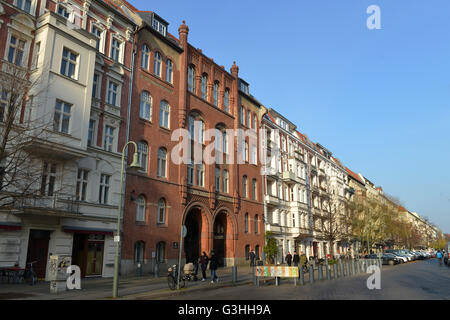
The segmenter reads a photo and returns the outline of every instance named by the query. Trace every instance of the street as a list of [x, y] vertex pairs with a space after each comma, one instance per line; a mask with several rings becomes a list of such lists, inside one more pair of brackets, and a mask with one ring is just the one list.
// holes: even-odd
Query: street
[[360, 275], [328, 281], [322, 281], [295, 287], [292, 280], [289, 284], [285, 279], [278, 288], [272, 284], [258, 287], [250, 285], [222, 288], [216, 290], [198, 291], [183, 295], [171, 297], [167, 297], [163, 299], [190, 300], [222, 300], [226, 299], [247, 300], [341, 300], [348, 300], [360, 299], [365, 300], [388, 300], [392, 299], [409, 300], [419, 300], [450, 299], [450, 267], [444, 265], [440, 267], [436, 259], [412, 262], [395, 266], [383, 266], [381, 274], [381, 290], [369, 290], [365, 284], [369, 275]]

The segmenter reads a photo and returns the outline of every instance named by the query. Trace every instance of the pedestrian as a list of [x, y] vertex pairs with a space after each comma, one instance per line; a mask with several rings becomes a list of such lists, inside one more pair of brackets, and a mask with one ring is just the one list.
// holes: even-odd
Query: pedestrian
[[440, 266], [442, 266], [442, 259], [443, 255], [442, 255], [441, 251], [438, 251], [436, 255], [436, 257], [439, 261]]
[[289, 267], [290, 265], [291, 267], [292, 259], [292, 254], [291, 256], [290, 252], [288, 252], [285, 258], [285, 260]]
[[199, 260], [200, 265], [202, 272], [202, 280], [200, 281], [205, 281], [206, 279], [206, 273], [207, 267], [209, 260], [208, 256], [204, 250]]
[[252, 250], [250, 253], [250, 267], [256, 266], [255, 265], [255, 263], [256, 255], [253, 249]]
[[300, 263], [302, 267], [307, 268], [308, 259], [306, 255], [306, 253], [305, 255], [302, 251], [301, 253], [300, 258]]
[[300, 259], [300, 258], [299, 254], [295, 251], [294, 252], [293, 260], [294, 266], [298, 267], [297, 266], [299, 265]]
[[209, 257], [210, 262], [211, 278], [211, 283], [218, 282], [219, 280], [219, 278], [217, 276], [216, 272], [218, 265], [218, 260], [216, 255], [214, 251], [211, 251], [210, 258]]

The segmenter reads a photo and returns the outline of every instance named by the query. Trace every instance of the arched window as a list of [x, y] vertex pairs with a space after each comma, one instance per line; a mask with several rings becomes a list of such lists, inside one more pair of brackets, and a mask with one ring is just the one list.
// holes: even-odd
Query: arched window
[[195, 93], [195, 76], [196, 72], [195, 71], [195, 67], [192, 65], [188, 67], [188, 89], [190, 92]]
[[148, 144], [144, 141], [140, 141], [138, 144], [138, 151], [137, 149], [138, 155], [138, 160], [140, 164], [140, 170], [146, 172], [147, 172], [148, 168]]
[[166, 202], [164, 198], [161, 198], [158, 202], [157, 222], [159, 224], [165, 224], [166, 220]]
[[190, 139], [192, 139], [198, 142], [203, 143], [204, 143], [204, 138], [205, 134], [204, 133], [205, 129], [205, 125], [203, 121], [199, 115], [194, 113], [189, 116], [188, 123], [188, 130]]
[[159, 148], [158, 153], [157, 177], [167, 177], [166, 173], [167, 159], [167, 151], [163, 148]]
[[245, 229], [245, 233], [248, 233], [249, 231], [249, 218], [248, 213], [246, 213], [244, 219]]
[[160, 104], [160, 126], [165, 128], [169, 128], [170, 118], [170, 107], [167, 101], [163, 100]]
[[167, 59], [166, 62], [166, 81], [170, 83], [173, 83], [173, 64], [171, 60], [169, 59]]
[[229, 88], [225, 89], [224, 96], [224, 104], [225, 112], [229, 112], [230, 92]]
[[205, 73], [202, 74], [201, 83], [201, 97], [206, 100], [207, 100], [208, 96], [208, 79], [208, 75]]
[[242, 181], [242, 192], [243, 198], [247, 198], [247, 177], [248, 176], [244, 175]]
[[148, 91], [142, 91], [140, 98], [140, 118], [142, 118], [146, 120], [151, 121], [152, 109], [152, 99]]
[[215, 83], [214, 81], [213, 92], [213, 103], [217, 108], [219, 105], [219, 83], [217, 80]]
[[228, 170], [223, 170], [223, 192], [228, 193], [229, 191], [228, 192], [229, 179]]
[[256, 179], [252, 179], [252, 200], [257, 200], [256, 196], [257, 194], [257, 181]]
[[255, 234], [258, 234], [259, 230], [258, 229], [258, 215], [255, 215], [254, 220], [254, 230]]
[[156, 259], [157, 263], [164, 263], [165, 261], [165, 242], [159, 242], [156, 247]]
[[162, 63], [161, 54], [159, 52], [155, 52], [154, 59], [154, 74], [159, 77], [161, 77], [161, 69]]
[[145, 197], [141, 195], [137, 198], [136, 203], [136, 221], [141, 222], [145, 222], [146, 203]]
[[149, 55], [150, 51], [147, 45], [144, 44], [142, 47], [141, 62], [141, 67], [145, 69], [146, 70], [148, 70], [149, 62]]
[[143, 262], [145, 258], [144, 254], [145, 252], [145, 243], [142, 241], [136, 241], [134, 245], [134, 262], [137, 263], [141, 263]]

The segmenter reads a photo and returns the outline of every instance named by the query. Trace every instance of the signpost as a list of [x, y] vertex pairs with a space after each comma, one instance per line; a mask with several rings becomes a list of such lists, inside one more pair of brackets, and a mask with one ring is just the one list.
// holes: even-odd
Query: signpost
[[177, 281], [177, 290], [181, 289], [180, 288], [180, 284], [181, 266], [181, 260], [183, 243], [183, 239], [186, 235], [187, 233], [187, 229], [185, 225], [182, 225], [181, 229], [180, 238], [180, 245], [178, 270]]

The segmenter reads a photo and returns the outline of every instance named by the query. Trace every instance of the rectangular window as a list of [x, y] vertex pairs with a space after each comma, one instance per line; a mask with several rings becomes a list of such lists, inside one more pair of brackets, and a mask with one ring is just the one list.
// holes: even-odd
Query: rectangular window
[[88, 146], [92, 146], [94, 143], [95, 127], [96, 121], [92, 119], [91, 118], [89, 122], [88, 137], [88, 142], [87, 140]]
[[113, 152], [114, 134], [114, 130], [116, 130], [112, 127], [107, 125], [105, 126], [104, 139], [104, 150], [108, 151]]
[[16, 6], [22, 10], [30, 14], [31, 14], [31, 0], [16, 0]]
[[110, 57], [114, 60], [118, 62], [119, 62], [120, 54], [120, 52], [121, 42], [117, 39], [113, 37], [111, 43], [111, 53]]
[[105, 174], [101, 174], [100, 180], [99, 193], [99, 203], [102, 204], [108, 204], [108, 199], [110, 183], [110, 176]]
[[241, 107], [240, 110], [240, 121], [241, 125], [244, 125], [245, 123], [245, 111], [243, 107]]
[[251, 128], [250, 127], [251, 125], [251, 113], [249, 109], [247, 112], [247, 127]]
[[216, 166], [215, 171], [215, 190], [216, 192], [220, 192], [221, 177], [219, 176], [221, 175], [220, 168], [217, 168]]
[[257, 162], [257, 156], [256, 145], [251, 145], [250, 154], [250, 162], [251, 164], [255, 164], [256, 166]]
[[43, 171], [41, 185], [41, 195], [46, 196], [54, 196], [56, 177], [56, 165], [57, 164], [44, 161], [43, 166]]
[[58, 7], [57, 13], [67, 19], [68, 17], [69, 19], [69, 12], [66, 7], [60, 4]]
[[188, 166], [188, 171], [187, 182], [189, 185], [193, 185], [194, 183], [194, 165], [191, 163], [189, 163]]
[[204, 168], [203, 164], [198, 164], [197, 167], [197, 185], [203, 187], [204, 185]]
[[1, 90], [0, 103], [0, 122], [4, 122], [5, 120], [6, 112], [8, 104], [8, 92], [5, 90]]
[[71, 51], [66, 48], [64, 48], [62, 57], [60, 73], [68, 77], [75, 79], [77, 62], [78, 58], [78, 54], [75, 53]]
[[13, 63], [18, 66], [22, 66], [23, 62], [24, 53], [25, 47], [25, 41], [20, 39], [15, 36], [11, 35], [8, 52], [8, 62]]
[[118, 98], [117, 100], [119, 86], [118, 84], [112, 81], [109, 81], [108, 86], [108, 92], [107, 99], [107, 103], [112, 105], [117, 106]]
[[86, 201], [87, 188], [88, 182], [88, 175], [89, 171], [82, 169], [78, 169], [77, 179], [76, 190], [76, 200], [81, 201]]
[[99, 80], [100, 76], [96, 73], [94, 73], [93, 84], [92, 92], [92, 96], [93, 98], [97, 98], [99, 89], [99, 84], [100, 86]]
[[92, 33], [96, 38], [96, 49], [99, 50], [100, 50], [100, 48], [101, 36], [102, 32], [100, 28], [94, 25], [92, 27]]
[[71, 113], [71, 104], [58, 100], [57, 100], [55, 109], [53, 127], [54, 130], [60, 132], [69, 134], [69, 129]]

